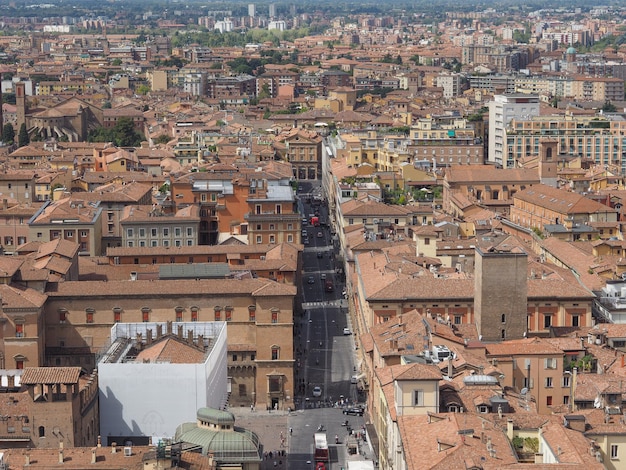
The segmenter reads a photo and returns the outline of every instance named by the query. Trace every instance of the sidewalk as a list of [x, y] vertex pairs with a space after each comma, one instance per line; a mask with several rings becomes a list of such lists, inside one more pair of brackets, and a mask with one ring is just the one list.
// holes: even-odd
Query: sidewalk
[[[287, 457], [282, 457], [282, 461], [282, 465], [278, 465], [281, 457], [275, 458], [276, 451], [284, 450], [287, 453], [289, 436], [288, 419], [289, 413], [286, 411], [275, 411], [259, 410], [251, 411], [249, 407], [228, 408], [235, 415], [235, 425], [255, 432], [263, 446], [263, 451], [269, 453], [271, 451], [273, 455], [272, 459], [263, 460], [260, 467], [261, 470], [279, 469], [283, 470], [287, 469]], [[285, 447], [281, 447], [281, 431], [283, 435]], [[275, 460], [277, 462], [277, 467], [273, 466]]]

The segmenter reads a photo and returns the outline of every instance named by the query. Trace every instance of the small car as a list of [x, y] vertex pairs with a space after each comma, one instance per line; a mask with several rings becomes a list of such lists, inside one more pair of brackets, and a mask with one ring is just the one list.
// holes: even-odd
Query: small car
[[349, 407], [351, 408], [347, 408], [343, 409], [343, 414], [347, 415], [362, 416], [363, 416], [364, 412], [363, 408], [357, 407]]
[[346, 327], [347, 328], [343, 328], [343, 335], [351, 335], [351, 331], [350, 329]]
[[357, 384], [358, 382], [358, 376], [356, 375], [352, 375], [350, 379], [350, 383], [353, 384]]
[[303, 238], [303, 244], [305, 245], [309, 245], [309, 239], [307, 238]]
[[317, 238], [321, 238], [323, 237], [323, 233], [321, 232], [317, 232]]
[[317, 251], [317, 258], [323, 258], [323, 252], [319, 251], [318, 253]]
[[315, 278], [313, 276], [309, 276], [307, 279], [307, 283], [310, 284], [314, 284], [315, 282]]
[[323, 281], [324, 280], [326, 279], [326, 274], [324, 273], [322, 273], [320, 277]]
[[315, 397], [321, 397], [322, 393], [321, 387], [317, 386], [315, 387], [314, 387], [312, 391], [312, 395]]
[[323, 462], [317, 462], [316, 465], [316, 470], [326, 470], [326, 466], [325, 465]]

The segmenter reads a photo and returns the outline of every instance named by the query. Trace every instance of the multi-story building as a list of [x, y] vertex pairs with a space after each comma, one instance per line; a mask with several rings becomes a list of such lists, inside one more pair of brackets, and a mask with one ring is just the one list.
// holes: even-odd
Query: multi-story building
[[525, 389], [527, 391], [521, 399], [535, 402], [539, 414], [551, 414], [552, 408], [561, 405], [567, 405], [572, 398], [570, 384], [572, 376], [565, 373], [564, 360], [565, 356], [564, 351], [546, 339], [534, 338], [525, 338], [523, 339], [486, 344], [486, 357], [494, 362], [503, 373], [502, 385], [519, 390]]
[[26, 171], [24, 172], [3, 172], [0, 176], [0, 193], [6, 198], [22, 203], [31, 203], [36, 201], [36, 184], [37, 177], [35, 171]]
[[258, 96], [266, 89], [270, 96], [274, 98], [278, 96], [279, 88], [284, 85], [296, 85], [299, 79], [299, 73], [287, 70], [275, 71], [267, 72], [256, 78], [256, 96]]
[[113, 442], [122, 445], [129, 441], [137, 445], [147, 445], [165, 437], [173, 437], [177, 426], [182, 422], [193, 419], [199, 406], [222, 410], [228, 401], [227, 352], [227, 341], [226, 326], [224, 322], [199, 322], [175, 323], [169, 321], [162, 323], [147, 322], [137, 323], [116, 323], [111, 329], [111, 344], [98, 362], [100, 421], [100, 433], [106, 440], [103, 444], [111, 446]]
[[19, 382], [25, 387], [28, 399], [24, 400], [28, 410], [25, 415], [17, 416], [13, 415], [13, 419], [19, 421], [13, 423], [13, 430], [8, 430], [7, 434], [18, 433], [22, 436], [26, 433], [29, 438], [27, 442], [28, 447], [57, 449], [65, 447], [93, 447], [99, 443], [100, 427], [98, 393], [98, 376], [96, 372], [86, 375], [82, 374], [81, 367], [26, 367]]
[[124, 208], [119, 221], [122, 234], [122, 246], [129, 247], [168, 247], [195, 246], [198, 242], [198, 232], [200, 220], [199, 214], [200, 210], [197, 205], [190, 205], [179, 209], [173, 214], [165, 214], [162, 209], [149, 206], [142, 206], [132, 205]]
[[514, 119], [530, 119], [534, 116], [539, 115], [539, 99], [537, 95], [514, 94], [509, 94], [505, 95], [495, 95], [494, 100], [489, 102], [489, 141], [487, 162], [506, 168], [511, 168], [515, 166], [515, 162], [511, 160], [507, 152], [507, 146], [506, 131], [510, 122]]
[[453, 165], [446, 170], [443, 187], [443, 208], [445, 212], [460, 217], [464, 212], [463, 208], [469, 203], [484, 206], [502, 214], [508, 214], [509, 208], [513, 203], [513, 197], [517, 192], [530, 187], [540, 182], [539, 173], [534, 169], [507, 168], [497, 169], [487, 165], [477, 165], [473, 166], [459, 165]]
[[318, 178], [320, 172], [322, 156], [322, 138], [316, 131], [310, 131], [294, 128], [287, 133], [278, 136], [277, 141], [284, 145], [284, 149], [282, 148], [277, 149], [279, 154], [282, 154], [283, 159], [292, 165], [293, 173], [294, 178], [298, 180], [314, 180]]
[[562, 225], [569, 228], [594, 222], [617, 222], [620, 213], [612, 208], [576, 193], [541, 184], [537, 184], [532, 187], [519, 191], [514, 196], [509, 219], [516, 224], [528, 228], [536, 228], [543, 230], [550, 225]]
[[256, 93], [256, 80], [253, 76], [247, 75], [240, 75], [233, 77], [218, 77], [207, 81], [207, 97], [214, 99], [218, 99], [232, 104], [233, 100], [241, 102], [244, 100], [254, 97]]
[[97, 203], [86, 203], [80, 200], [75, 200], [68, 197], [57, 201], [48, 201], [35, 213], [28, 222], [29, 228], [29, 240], [33, 241], [46, 242], [59, 238], [70, 240], [78, 243], [80, 252], [92, 256], [100, 256], [102, 252], [102, 224], [101, 220], [103, 208]]
[[[118, 323], [136, 323], [195, 322], [226, 322], [228, 326], [228, 373], [233, 387], [229, 402], [232, 406], [276, 407], [280, 409], [293, 408], [294, 379], [293, 313], [296, 286], [264, 279], [196, 279], [191, 269], [188, 278], [184, 277], [184, 272], [175, 280], [73, 281], [60, 283], [54, 292], [49, 292], [45, 310], [39, 316], [39, 332], [44, 331], [44, 317], [46, 349], [54, 349], [60, 362], [72, 361], [87, 368], [95, 367], [94, 356], [110, 345], [111, 327]], [[128, 337], [133, 341], [137, 336], [131, 331]], [[187, 328], [183, 328], [182, 336], [187, 337]], [[13, 355], [26, 353], [15, 351]]]
[[626, 149], [626, 139], [622, 136], [626, 130], [626, 122], [620, 118], [604, 114], [600, 115], [574, 116], [566, 114], [560, 115], [525, 117], [514, 117], [505, 128], [505, 144], [506, 160], [515, 162], [525, 157], [540, 155], [541, 143], [542, 139], [549, 138], [556, 139], [557, 145], [554, 157], [560, 162], [559, 166], [563, 167], [568, 158], [579, 157], [584, 162], [607, 166], [622, 175], [626, 174], [626, 159], [622, 156]]

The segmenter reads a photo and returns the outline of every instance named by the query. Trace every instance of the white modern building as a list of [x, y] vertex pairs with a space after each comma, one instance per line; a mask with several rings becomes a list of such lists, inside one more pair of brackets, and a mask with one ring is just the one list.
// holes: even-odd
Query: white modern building
[[529, 120], [540, 113], [539, 106], [539, 97], [536, 95], [515, 93], [517, 94], [511, 94], [495, 95], [493, 101], [489, 102], [489, 137], [487, 162], [498, 165], [504, 168], [510, 168], [514, 167], [514, 162], [513, 157], [509, 158], [508, 152], [506, 146], [506, 130], [512, 119], [525, 120]]
[[100, 431], [104, 444], [110, 445], [114, 442], [121, 446], [130, 442], [136, 445], [156, 444], [160, 439], [173, 437], [179, 424], [195, 420], [198, 409], [203, 407], [222, 409], [226, 403], [228, 387], [227, 368], [227, 330], [225, 322], [146, 323], [116, 323], [111, 330], [111, 345], [98, 361], [100, 418]]
[[256, 5], [254, 4], [248, 4], [248, 16], [253, 17], [257, 16], [256, 15]]
[[275, 30], [284, 31], [286, 28], [286, 22], [281, 20], [277, 21], [270, 21], [268, 24], [268, 30]]

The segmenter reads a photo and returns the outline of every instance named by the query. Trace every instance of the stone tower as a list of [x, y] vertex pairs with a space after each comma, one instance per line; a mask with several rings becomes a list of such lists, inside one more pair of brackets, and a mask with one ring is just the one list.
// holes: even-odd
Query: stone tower
[[475, 250], [475, 282], [474, 295], [475, 315], [478, 332], [483, 341], [497, 341], [523, 338], [527, 330], [527, 275], [528, 263], [527, 254], [515, 244], [507, 245], [508, 236], [492, 234], [488, 234], [479, 237]]
[[540, 182], [543, 184], [553, 187], [558, 187], [557, 178], [558, 143], [558, 140], [553, 138], [545, 138], [540, 140], [539, 147], [539, 158], [538, 167]]
[[17, 125], [16, 134], [19, 133], [22, 124], [25, 124], [26, 108], [25, 83], [21, 82], [15, 83], [16, 107], [17, 121]]

